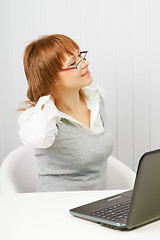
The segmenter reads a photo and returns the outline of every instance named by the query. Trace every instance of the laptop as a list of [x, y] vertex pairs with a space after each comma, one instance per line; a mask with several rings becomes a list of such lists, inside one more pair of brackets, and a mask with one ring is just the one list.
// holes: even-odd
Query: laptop
[[133, 229], [149, 223], [160, 219], [160, 149], [145, 153], [141, 158], [138, 165], [136, 177], [133, 189], [110, 197], [103, 199], [81, 206], [75, 208], [70, 210], [70, 213], [75, 216], [98, 223], [111, 228], [116, 229], [122, 230]]

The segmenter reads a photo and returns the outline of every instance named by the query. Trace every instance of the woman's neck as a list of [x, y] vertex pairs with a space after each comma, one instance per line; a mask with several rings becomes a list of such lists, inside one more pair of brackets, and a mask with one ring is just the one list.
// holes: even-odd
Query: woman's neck
[[69, 115], [73, 115], [79, 113], [79, 112], [84, 105], [84, 101], [81, 96], [79, 92], [72, 92], [66, 93], [66, 92], [62, 94], [61, 93], [60, 97], [59, 97], [55, 100], [55, 104], [58, 110], [65, 113]]
[[80, 92], [67, 94], [66, 95], [66, 91], [65, 94], [61, 94], [61, 97], [60, 97], [55, 100], [55, 104], [58, 110], [72, 117], [83, 124], [89, 128], [90, 128], [90, 116], [91, 112], [88, 108], [86, 103], [82, 97], [81, 98]]

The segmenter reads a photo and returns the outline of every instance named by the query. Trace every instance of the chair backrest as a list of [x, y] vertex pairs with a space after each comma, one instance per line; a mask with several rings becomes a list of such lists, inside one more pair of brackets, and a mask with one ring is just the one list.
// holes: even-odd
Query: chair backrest
[[110, 156], [107, 161], [107, 188], [108, 190], [121, 189], [132, 189], [134, 186], [135, 179], [136, 175], [136, 173], [123, 163], [119, 160], [112, 156]]
[[[32, 192], [36, 192], [36, 187], [38, 179], [38, 171], [35, 157], [33, 148], [28, 146], [24, 145], [19, 147], [10, 153], [4, 160], [0, 168], [0, 193], [16, 193]], [[133, 187], [134, 182], [135, 178], [135, 174], [133, 171], [120, 161], [112, 156], [110, 156], [107, 161], [107, 189], [128, 189]]]
[[24, 145], [20, 147], [19, 147], [13, 151], [6, 157], [2, 163], [0, 170], [0, 192], [3, 193], [26, 192], [35, 192], [36, 190], [36, 186], [38, 178], [38, 172], [36, 162], [36, 160], [34, 156], [33, 148]]

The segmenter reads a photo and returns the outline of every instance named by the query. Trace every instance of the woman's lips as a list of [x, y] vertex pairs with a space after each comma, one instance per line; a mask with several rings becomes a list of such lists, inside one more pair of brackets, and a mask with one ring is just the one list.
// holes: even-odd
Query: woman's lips
[[82, 77], [90, 75], [90, 72], [87, 70], [82, 76]]

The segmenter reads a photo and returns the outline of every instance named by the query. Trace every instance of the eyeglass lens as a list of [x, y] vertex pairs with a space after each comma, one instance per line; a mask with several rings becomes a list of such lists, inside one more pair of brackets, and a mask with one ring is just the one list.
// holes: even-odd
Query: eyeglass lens
[[78, 70], [78, 66], [79, 67], [81, 62], [85, 60], [86, 60], [86, 58], [87, 52], [81, 52], [81, 57], [82, 59], [77, 63], [76, 67]]

